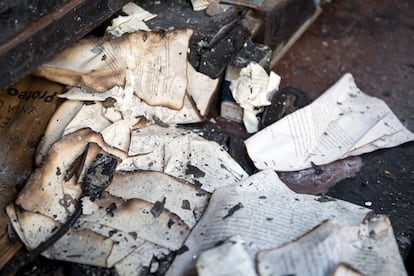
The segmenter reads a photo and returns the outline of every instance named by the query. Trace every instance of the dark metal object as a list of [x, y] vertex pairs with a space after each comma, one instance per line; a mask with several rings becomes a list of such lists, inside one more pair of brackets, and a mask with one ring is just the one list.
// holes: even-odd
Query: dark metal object
[[261, 129], [266, 127], [272, 124], [287, 115], [307, 105], [311, 102], [306, 93], [298, 89], [290, 87], [286, 87], [276, 92], [271, 101], [271, 105], [266, 107], [261, 120], [260, 125]]
[[162, 30], [186, 28], [190, 28], [194, 30], [194, 34], [190, 40], [190, 46], [189, 61], [196, 70], [213, 78], [217, 78], [222, 75], [227, 65], [242, 48], [249, 35], [248, 31], [240, 22], [247, 9], [243, 7], [231, 7], [226, 12], [213, 16], [209, 16], [203, 11], [194, 11], [189, 0], [165, 0], [157, 4], [156, 1], [142, 1], [135, 1], [136, 3], [152, 13], [157, 14], [157, 17], [147, 22], [147, 25], [154, 30]]
[[[27, 25], [24, 29], [16, 29], [14, 36], [10, 36], [10, 33], [1, 37], [0, 52], [0, 92], [22, 77], [26, 75], [43, 63], [47, 61], [66, 47], [72, 44], [98, 26], [116, 12], [120, 10], [127, 0], [68, 0], [63, 4], [60, 2], [50, 6], [44, 10], [51, 12]], [[12, 4], [0, 4], [0, 17], [7, 10], [7, 6]]]

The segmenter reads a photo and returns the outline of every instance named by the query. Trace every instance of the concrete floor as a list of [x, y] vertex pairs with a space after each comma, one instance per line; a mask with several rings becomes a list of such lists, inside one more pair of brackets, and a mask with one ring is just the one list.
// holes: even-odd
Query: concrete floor
[[292, 86], [306, 90], [313, 99], [320, 94], [346, 72], [353, 74], [359, 87], [367, 94], [383, 99], [410, 130], [414, 131], [414, 56], [413, 52], [414, 42], [414, 1], [410, 0], [393, 1], [389, 0], [383, 1], [368, 0], [364, 1], [351, 0], [347, 1], [335, 0], [325, 6], [321, 15], [280, 61], [276, 65], [272, 70], [282, 75], [282, 86]]

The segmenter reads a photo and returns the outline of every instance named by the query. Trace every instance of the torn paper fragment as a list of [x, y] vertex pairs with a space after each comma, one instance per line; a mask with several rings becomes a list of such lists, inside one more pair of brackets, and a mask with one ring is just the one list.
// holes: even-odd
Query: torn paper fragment
[[185, 275], [195, 267], [195, 259], [204, 251], [214, 247], [216, 243], [225, 240], [234, 235], [239, 235], [250, 246], [246, 248], [252, 258], [258, 251], [272, 249], [294, 240], [315, 227], [327, 219], [336, 219], [341, 226], [351, 226], [358, 225], [371, 210], [340, 200], [324, 202], [318, 202], [316, 196], [297, 194], [287, 188], [285, 184], [281, 182], [274, 171], [266, 170], [249, 177], [237, 183], [219, 188], [213, 193], [206, 211], [201, 219], [193, 229], [184, 245], [190, 250], [176, 257], [169, 270], [167, 275]]
[[257, 132], [259, 121], [256, 115], [262, 111], [262, 107], [271, 104], [271, 99], [273, 95], [278, 89], [280, 82], [280, 76], [271, 71], [269, 76], [264, 68], [254, 62], [250, 62], [245, 68], [241, 69], [238, 79], [232, 81], [230, 87], [233, 96], [235, 100], [243, 109], [243, 121], [247, 131], [250, 133]]
[[204, 252], [198, 257], [196, 265], [198, 276], [204, 276], [236, 275], [245, 276], [256, 276], [255, 265], [245, 248], [245, 242], [238, 236], [232, 237], [221, 245]]
[[114, 39], [86, 38], [66, 49], [58, 55], [51, 61], [37, 69], [34, 74], [72, 86], [85, 86], [99, 92], [104, 92], [115, 86], [123, 86], [125, 82], [125, 69], [131, 70], [135, 79], [134, 93], [148, 104], [165, 106], [177, 110], [182, 108], [187, 86], [186, 72], [187, 68], [187, 52], [192, 31], [188, 28], [161, 33], [140, 31]]
[[[271, 275], [324, 275], [331, 274], [334, 270], [338, 274], [337, 268], [341, 263], [350, 265], [355, 270], [361, 272], [362, 275], [407, 275], [392, 229], [391, 224], [387, 217], [383, 216], [374, 216], [363, 221], [360, 225], [352, 226], [340, 226], [335, 222], [330, 220], [322, 224], [300, 238], [279, 248], [271, 250], [259, 252], [257, 257], [259, 274], [264, 276]], [[308, 260], [315, 260], [313, 263]]]
[[[75, 87], [60, 96], [63, 98], [82, 101], [97, 101], [102, 102], [105, 108], [102, 112], [105, 117], [114, 122], [123, 118], [134, 118], [138, 116], [143, 116], [153, 121], [157, 120], [169, 124], [183, 124], [201, 122], [208, 111], [209, 107], [218, 84], [218, 80], [213, 80], [202, 74], [197, 72], [193, 69], [188, 69], [188, 92], [184, 97], [183, 107], [177, 110], [161, 106], [151, 106], [134, 94], [134, 88], [135, 84], [134, 73], [130, 70], [126, 70], [125, 75], [125, 88], [116, 86], [107, 91], [100, 93], [95, 92], [89, 89]], [[189, 63], [188, 68], [192, 68]]]
[[190, 131], [173, 127], [163, 127], [156, 125], [152, 125], [139, 130], [132, 131], [131, 143], [129, 151], [129, 157], [123, 160], [121, 164], [117, 167], [117, 171], [154, 170], [159, 171], [185, 180], [200, 187], [207, 192], [212, 192], [218, 187], [231, 184], [240, 180], [248, 176], [238, 163], [221, 147], [215, 142], [209, 141]]
[[119, 172], [115, 173], [111, 184], [106, 190], [112, 195], [128, 200], [134, 198], [138, 198], [155, 204], [156, 201], [160, 201], [166, 197], [164, 208], [175, 214], [186, 223], [189, 227], [193, 227], [202, 214], [208, 203], [209, 198], [209, 194], [205, 193], [200, 196], [198, 189], [194, 185], [159, 172], [149, 171], [142, 171], [138, 172], [123, 173]]
[[126, 16], [119, 16], [113, 19], [111, 26], [107, 26], [106, 32], [110, 33], [114, 36], [119, 37], [126, 33], [131, 33], [139, 30], [150, 31], [149, 27], [144, 23], [156, 17], [157, 16], [145, 10], [136, 4], [131, 2], [122, 7], [122, 11], [128, 15]]
[[[161, 257], [162, 254], [167, 254], [170, 250], [138, 238], [135, 232], [125, 232], [104, 225], [82, 221], [78, 221], [76, 225], [72, 228], [59, 240], [41, 254], [47, 258], [105, 267], [116, 267], [117, 271], [120, 275], [132, 275], [127, 273], [133, 264], [135, 269], [138, 266], [149, 266], [153, 256]], [[19, 229], [19, 236], [24, 243], [29, 248], [36, 248], [40, 243], [47, 238], [62, 225], [52, 219], [42, 215], [26, 211], [19, 210], [17, 215], [13, 204], [7, 207], [7, 212], [15, 229]]]
[[208, 115], [207, 114], [214, 95], [218, 87], [220, 79], [212, 79], [206, 75], [195, 70], [190, 63], [188, 63], [187, 70], [187, 76], [188, 80], [187, 93], [190, 98], [194, 101], [198, 110], [202, 116]]
[[249, 156], [259, 170], [269, 168], [280, 171], [293, 171], [305, 169], [311, 167], [313, 163], [317, 165], [326, 164], [339, 159], [368, 152], [380, 148], [393, 147], [406, 142], [414, 140], [414, 134], [406, 129], [382, 100], [368, 96], [358, 89], [351, 74], [345, 74], [342, 78], [311, 104], [285, 117], [254, 135], [245, 142]]
[[205, 9], [209, 7], [210, 1], [208, 0], [191, 0], [191, 1], [193, 8], [194, 11], [200, 11]]
[[42, 214], [63, 223], [73, 212], [75, 208], [76, 202], [81, 193], [81, 188], [78, 182], [78, 174], [82, 164], [82, 155], [85, 151], [90, 143], [96, 144], [106, 152], [121, 159], [125, 158], [127, 154], [118, 149], [110, 147], [104, 142], [102, 136], [90, 129], [82, 129], [65, 136], [53, 144], [41, 166], [32, 173], [23, 189], [18, 195], [15, 203], [24, 209]]

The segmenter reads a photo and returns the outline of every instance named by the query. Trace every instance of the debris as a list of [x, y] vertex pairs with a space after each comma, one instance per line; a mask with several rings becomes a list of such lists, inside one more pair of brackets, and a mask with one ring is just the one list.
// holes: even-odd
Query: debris
[[313, 0], [291, 1], [248, 0], [221, 0], [221, 3], [230, 4], [237, 6], [242, 6], [251, 8], [250, 12], [245, 20], [245, 24], [250, 31], [254, 40], [259, 43], [267, 45], [273, 50], [273, 57], [271, 63], [272, 67], [276, 62], [304, 32], [317, 17], [321, 12], [318, 2]]
[[248, 39], [243, 46], [243, 47], [231, 61], [227, 66], [223, 82], [222, 95], [222, 99], [220, 111], [220, 116], [224, 117], [224, 118], [238, 122], [241, 122], [243, 117], [243, 113], [242, 109], [239, 105], [235, 103], [232, 94], [230, 86], [232, 81], [238, 80], [242, 68], [246, 67], [251, 61], [255, 62], [261, 66], [266, 70], [268, 70], [269, 64], [271, 59], [272, 51], [268, 46], [254, 43], [249, 39]]
[[114, 37], [119, 37], [126, 33], [132, 33], [139, 30], [150, 31], [148, 27], [144, 22], [152, 19], [156, 17], [156, 15], [149, 13], [151, 12], [146, 11], [134, 3], [130, 2], [123, 7], [122, 10], [128, 16], [119, 16], [112, 20], [112, 25], [107, 27], [106, 32], [111, 33]]
[[150, 12], [159, 15], [147, 23], [150, 28], [155, 31], [160, 30], [164, 31], [174, 29], [190, 28], [195, 31], [190, 41], [189, 61], [198, 72], [205, 74], [214, 79], [222, 77], [226, 67], [243, 46], [249, 35], [245, 27], [241, 24], [240, 20], [244, 10], [243, 8], [231, 6], [222, 13], [210, 17], [206, 12], [200, 11], [194, 11], [190, 1], [186, 0], [176, 0], [174, 1], [141, 1], [140, 5]]
[[[143, 256], [144, 252], [130, 254], [141, 247], [144, 242], [152, 248], [154, 253], [180, 249], [191, 228], [200, 217], [209, 199], [208, 193], [199, 194], [200, 188], [162, 173], [148, 172], [115, 173], [113, 177], [107, 177], [106, 166], [115, 167], [102, 159], [100, 171], [94, 167], [87, 168], [87, 178], [81, 177], [80, 172], [72, 174], [69, 170], [86, 170], [76, 164], [80, 156], [84, 156], [84, 166], [89, 166], [89, 152], [95, 152], [95, 147], [87, 147], [91, 143], [99, 149], [101, 148], [122, 160], [126, 158], [126, 153], [106, 145], [101, 136], [89, 129], [81, 129], [60, 139], [53, 144], [41, 166], [34, 172], [15, 202], [7, 207], [7, 212], [19, 236], [28, 248], [36, 248], [42, 240], [46, 239], [75, 212], [75, 205], [82, 201], [82, 213], [75, 225], [60, 239], [41, 254], [49, 258], [107, 267], [115, 266], [121, 269], [127, 269], [123, 263], [132, 260], [138, 265], [148, 265], [145, 260], [151, 260], [152, 256]], [[83, 196], [79, 183], [86, 180], [90, 185]], [[180, 206], [184, 200], [188, 202], [188, 208], [184, 209]], [[86, 252], [84, 242], [89, 243]], [[88, 149], [88, 155], [83, 153]]]
[[365, 206], [370, 207], [372, 206], [372, 202], [370, 201], [366, 201], [364, 204]]
[[[361, 272], [356, 275], [407, 275], [394, 237], [390, 221], [384, 216], [367, 217], [360, 225], [350, 226], [340, 226], [336, 222], [329, 220], [323, 223], [297, 240], [275, 249], [259, 252], [257, 258], [259, 275], [323, 275], [328, 273], [334, 271], [340, 275], [337, 267], [342, 264], [347, 264], [354, 269], [351, 270]], [[309, 262], [310, 259], [315, 259], [315, 262]]]
[[287, 87], [279, 90], [274, 94], [271, 101], [271, 105], [265, 107], [260, 123], [260, 130], [276, 122], [285, 116], [307, 105], [311, 102], [306, 93], [300, 90], [291, 87]]
[[294, 171], [312, 167], [311, 162], [317, 165], [327, 164], [333, 161], [383, 148], [391, 147], [414, 140], [414, 135], [403, 126], [383, 101], [366, 95], [357, 88], [352, 75], [346, 73], [341, 79], [310, 105], [298, 110], [266, 128], [250, 138], [245, 142], [249, 155], [257, 168], [262, 169], [271, 168], [278, 171]]
[[360, 171], [363, 164], [361, 159], [358, 155], [353, 157], [349, 157], [324, 165], [317, 166], [322, 170], [322, 174], [316, 174], [314, 168], [305, 169], [300, 171], [290, 172], [279, 172], [278, 174], [280, 178], [289, 188], [298, 193], [317, 194], [325, 192], [343, 179], [353, 177]]
[[[193, 229], [185, 243], [189, 250], [181, 255], [177, 256], [168, 271], [167, 275], [185, 275], [194, 267], [196, 260], [204, 251], [214, 247], [219, 242], [225, 240], [234, 235], [238, 235], [249, 245], [246, 249], [250, 256], [254, 256], [258, 251], [272, 249], [294, 240], [315, 227], [327, 219], [336, 219], [341, 226], [357, 226], [371, 210], [339, 200], [324, 202], [317, 202], [315, 196], [297, 194], [287, 188], [278, 178], [277, 174], [269, 169], [258, 173], [237, 183], [216, 189], [202, 218]], [[242, 203], [242, 207], [225, 219], [222, 218], [227, 215], [230, 209]]]
[[[115, 172], [111, 185], [107, 188], [107, 192], [114, 196], [127, 200], [135, 198], [139, 198], [152, 203], [163, 201], [164, 203], [163, 208], [175, 214], [186, 223], [189, 227], [193, 227], [202, 214], [207, 205], [209, 198], [209, 194], [205, 193], [202, 197], [198, 195], [199, 188], [185, 181], [172, 177], [160, 172], [150, 171], [139, 171], [135, 172]], [[182, 207], [185, 201], [187, 208]], [[163, 200], [165, 197], [165, 203]]]
[[[342, 159], [384, 146], [393, 146], [401, 142], [392, 135], [404, 141], [413, 140], [414, 136], [403, 127], [384, 104], [363, 94], [353, 82], [352, 76], [347, 75], [310, 106], [303, 108], [307, 97], [297, 91], [276, 93], [281, 78], [273, 72], [267, 73], [271, 52], [269, 47], [255, 44], [247, 37], [251, 34], [269, 33], [269, 26], [278, 38], [277, 53], [292, 41], [286, 42], [299, 25], [305, 26], [319, 4], [313, 0], [292, 3], [260, 1], [227, 1], [256, 9], [220, 5], [219, 1], [201, 0], [177, 0], [142, 4], [164, 10], [158, 17], [133, 3], [126, 5], [122, 11], [128, 15], [115, 18], [112, 23], [104, 37], [83, 39], [37, 70], [35, 74], [72, 86], [64, 95], [44, 96], [44, 100], [57, 97], [66, 99], [51, 120], [37, 151], [36, 168], [15, 201], [7, 206], [7, 213], [17, 234], [32, 254], [42, 253], [47, 258], [111, 268], [120, 275], [143, 274], [159, 274], [184, 275], [195, 270], [201, 275], [316, 274], [365, 274], [382, 272], [406, 275], [396, 248], [390, 223], [386, 217], [373, 215], [369, 209], [326, 196], [301, 195], [290, 190], [273, 170], [302, 170], [292, 179], [287, 171], [281, 176], [296, 182], [313, 182], [311, 190], [320, 192], [341, 177], [354, 173], [360, 163], [358, 158]], [[170, 125], [202, 122], [208, 114], [225, 69], [227, 81], [231, 81], [232, 98], [222, 103], [222, 113], [236, 107], [230, 100], [235, 100], [243, 109], [242, 118], [248, 133], [256, 132], [261, 124], [270, 126], [246, 142], [250, 155], [261, 172], [249, 177], [254, 171], [252, 166], [246, 171], [219, 145], [183, 128]], [[264, 6], [273, 12], [282, 7], [287, 10], [305, 8], [304, 17], [286, 29], [286, 15], [283, 9], [270, 19]], [[242, 141], [247, 135], [243, 128], [243, 137], [234, 140], [223, 134], [218, 138], [229, 152], [245, 153]], [[338, 164], [352, 167], [345, 173], [326, 180]], [[191, 3], [196, 11], [208, 8], [206, 12], [170, 12], [182, 7], [189, 8]], [[257, 114], [274, 103], [276, 113], [267, 108], [261, 123]], [[33, 96], [32, 92], [12, 92], [20, 99]], [[366, 122], [368, 126], [354, 128], [354, 120]], [[227, 118], [238, 120], [236, 109]], [[308, 259], [324, 258], [310, 266]], [[391, 171], [383, 170], [385, 177], [393, 178]], [[299, 189], [310, 183], [293, 183]], [[372, 201], [364, 201], [361, 205], [372, 206]], [[307, 135], [306, 128], [316, 131]], [[278, 123], [269, 125], [291, 113]], [[295, 159], [287, 158], [299, 152]], [[322, 165], [338, 159], [334, 164]], [[178, 23], [170, 26], [171, 19]]]
[[192, 30], [188, 29], [160, 33], [140, 31], [117, 38], [104, 40], [96, 38], [85, 38], [62, 52], [51, 61], [37, 69], [34, 74], [72, 86], [85, 86], [99, 92], [104, 92], [115, 86], [124, 86], [126, 69], [131, 70], [134, 84], [133, 90], [135, 94], [150, 105], [159, 105], [178, 110], [183, 107], [187, 84], [186, 72], [187, 68], [187, 52], [189, 40], [192, 34]]
[[256, 116], [256, 114], [262, 111], [261, 107], [272, 104], [270, 101], [275, 91], [279, 89], [280, 77], [272, 71], [269, 76], [261, 66], [254, 62], [250, 62], [247, 67], [243, 68], [240, 72], [239, 78], [231, 83], [230, 88], [235, 101], [243, 108], [243, 122], [246, 128], [247, 132], [252, 133], [258, 131], [259, 120]]
[[163, 127], [155, 125], [151, 125], [145, 128], [131, 132], [131, 143], [129, 151], [129, 157], [123, 160], [116, 170], [121, 171], [149, 170], [163, 172], [169, 175], [180, 178], [196, 185], [208, 192], [213, 192], [216, 188], [237, 182], [248, 176], [238, 163], [233, 160], [228, 153], [221, 148], [217, 143], [206, 140], [191, 131], [172, 127]]

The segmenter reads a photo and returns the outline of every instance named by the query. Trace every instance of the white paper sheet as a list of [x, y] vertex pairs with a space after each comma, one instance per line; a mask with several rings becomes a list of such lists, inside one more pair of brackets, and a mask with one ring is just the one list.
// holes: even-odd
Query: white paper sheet
[[271, 99], [273, 95], [279, 87], [280, 79], [278, 75], [271, 71], [269, 76], [267, 73], [260, 65], [254, 62], [250, 62], [245, 68], [241, 69], [239, 76], [236, 80], [231, 81], [230, 89], [235, 100], [243, 109], [243, 122], [246, 128], [247, 132], [252, 133], [257, 132], [258, 128], [259, 120], [256, 116], [259, 112], [263, 111], [263, 106], [271, 105]]
[[130, 149], [129, 150], [129, 157], [123, 160], [116, 170], [123, 171], [150, 170], [163, 172], [169, 175], [183, 179], [198, 186], [205, 191], [209, 192], [213, 192], [216, 188], [234, 183], [249, 176], [236, 161], [217, 143], [203, 138], [191, 131], [172, 127], [163, 127], [156, 125], [152, 125], [145, 128], [132, 132]]
[[265, 169], [269, 168], [279, 171], [293, 171], [305, 169], [312, 166], [312, 162], [317, 165], [326, 164], [339, 159], [368, 152], [380, 148], [392, 147], [410, 141], [414, 141], [414, 134], [405, 128], [382, 100], [366, 95], [357, 87], [351, 74], [345, 74], [342, 78], [311, 104], [285, 117], [246, 140], [245, 144], [249, 155], [258, 169]]
[[150, 31], [149, 27], [144, 23], [156, 17], [157, 16], [143, 9], [139, 6], [132, 2], [130, 2], [123, 7], [122, 11], [128, 15], [126, 16], [118, 16], [112, 20], [112, 25], [107, 27], [106, 32], [110, 33], [114, 36], [119, 37], [126, 33], [131, 33], [139, 30]]
[[182, 108], [187, 86], [187, 52], [189, 45], [189, 40], [193, 32], [189, 28], [162, 33], [140, 31], [125, 35], [119, 38], [110, 39], [94, 38], [90, 37], [83, 39], [60, 53], [51, 61], [37, 69], [34, 74], [65, 84], [73, 86], [84, 86], [99, 92], [104, 92], [115, 86], [123, 86], [125, 82], [125, 72], [128, 68], [133, 72], [134, 84], [133, 90], [136, 95], [150, 105], [159, 105], [178, 110]]
[[102, 113], [114, 114], [119, 113], [119, 117], [110, 116], [112, 121], [118, 120], [122, 118], [132, 119], [138, 116], [143, 116], [152, 121], [160, 121], [167, 124], [184, 124], [200, 122], [203, 120], [202, 115], [206, 115], [219, 80], [213, 80], [202, 74], [197, 72], [188, 63], [188, 67], [191, 67], [188, 72], [188, 92], [185, 94], [182, 108], [178, 110], [169, 108], [164, 106], [153, 106], [148, 104], [143, 100], [134, 94], [135, 81], [134, 74], [131, 70], [125, 70], [125, 87], [116, 86], [107, 91], [100, 93], [80, 88], [73, 88], [64, 94], [60, 95], [60, 97], [73, 100], [90, 101], [97, 101], [102, 102], [111, 98], [114, 102], [112, 107], [107, 107]]
[[390, 221], [384, 216], [376, 216], [366, 220], [357, 226], [341, 227], [333, 221], [328, 221], [322, 224], [296, 241], [287, 244], [279, 248], [271, 250], [260, 252], [257, 257], [259, 274], [264, 276], [277, 275], [307, 275], [312, 276], [332, 274], [335, 269], [342, 263], [351, 266], [354, 270], [358, 271], [363, 275], [407, 275], [397, 244], [394, 237]]
[[358, 225], [370, 211], [369, 209], [339, 200], [325, 202], [319, 201], [317, 196], [297, 194], [287, 188], [285, 184], [281, 182], [274, 171], [267, 170], [258, 173], [237, 183], [216, 189], [212, 196], [208, 207], [202, 218], [194, 228], [184, 244], [189, 250], [176, 257], [169, 270], [167, 275], [186, 275], [195, 268], [195, 262], [202, 252], [215, 246], [218, 242], [223, 241], [234, 235], [238, 235], [250, 246], [246, 248], [252, 258], [258, 251], [275, 248], [296, 239], [319, 224], [328, 219], [336, 219], [341, 226], [351, 226]]

